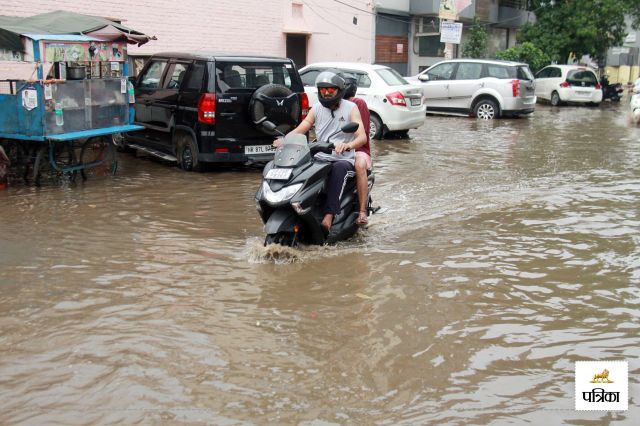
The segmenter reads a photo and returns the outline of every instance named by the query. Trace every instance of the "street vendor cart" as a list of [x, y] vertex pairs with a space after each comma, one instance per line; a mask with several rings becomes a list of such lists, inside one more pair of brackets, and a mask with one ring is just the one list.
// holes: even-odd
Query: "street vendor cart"
[[115, 173], [117, 168], [116, 148], [113, 143], [121, 138], [122, 133], [143, 129], [133, 123], [133, 88], [128, 79], [127, 44], [143, 44], [152, 38], [108, 19], [60, 11], [24, 18], [0, 16], [0, 142], [11, 163], [10, 169], [13, 173], [39, 185], [46, 179], [58, 179], [63, 176], [74, 177], [79, 171], [83, 178], [92, 173]]

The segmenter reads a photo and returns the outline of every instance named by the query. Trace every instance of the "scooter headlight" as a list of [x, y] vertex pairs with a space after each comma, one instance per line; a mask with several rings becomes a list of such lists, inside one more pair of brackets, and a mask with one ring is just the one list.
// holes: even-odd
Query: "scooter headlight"
[[287, 186], [278, 191], [273, 192], [267, 182], [263, 182], [262, 188], [264, 197], [266, 201], [272, 204], [278, 204], [288, 200], [292, 198], [302, 187], [303, 183]]

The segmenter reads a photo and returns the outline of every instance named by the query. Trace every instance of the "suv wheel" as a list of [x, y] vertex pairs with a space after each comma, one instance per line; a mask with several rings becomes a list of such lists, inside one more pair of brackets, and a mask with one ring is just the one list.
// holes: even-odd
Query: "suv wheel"
[[551, 95], [550, 102], [552, 106], [559, 106], [561, 102], [558, 92], [554, 91]]
[[188, 171], [201, 171], [201, 164], [198, 159], [198, 151], [195, 143], [190, 136], [183, 134], [178, 136], [176, 145], [177, 159], [178, 166], [183, 170]]
[[370, 117], [370, 124], [369, 133], [370, 139], [381, 139], [383, 135], [383, 128], [382, 123], [380, 119], [377, 115], [371, 114]]
[[498, 117], [498, 108], [495, 102], [491, 100], [487, 99], [483, 99], [478, 102], [475, 106], [474, 111], [474, 115], [479, 119], [490, 120]]
[[299, 95], [285, 86], [277, 84], [267, 84], [256, 89], [251, 98], [249, 105], [249, 110], [251, 118], [261, 131], [274, 137], [280, 133], [270, 130], [260, 125], [265, 119], [276, 124], [278, 130], [283, 133], [287, 133], [298, 125], [301, 109]]

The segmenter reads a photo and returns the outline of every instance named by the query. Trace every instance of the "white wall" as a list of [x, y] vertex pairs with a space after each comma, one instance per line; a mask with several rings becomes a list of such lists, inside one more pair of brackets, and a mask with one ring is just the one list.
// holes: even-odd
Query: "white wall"
[[[302, 7], [302, 11], [310, 32], [307, 59], [309, 63], [322, 60], [342, 60], [371, 62], [374, 42], [374, 18], [370, 2], [363, 0], [351, 0], [345, 1], [349, 6], [330, 0], [208, 0], [91, 0], [85, 1], [69, 0], [3, 0], [0, 15], [27, 16], [58, 10], [67, 10], [81, 13], [122, 19], [124, 25], [159, 38], [140, 47], [130, 45], [129, 54], [149, 54], [161, 51], [178, 50], [254, 53], [281, 56], [286, 55], [285, 17], [291, 16], [292, 2]], [[357, 26], [352, 23], [354, 15], [357, 19]]]
[[[349, 6], [329, 0], [305, 0], [305, 18], [313, 30], [309, 40], [308, 53], [308, 63], [323, 61], [350, 61], [372, 63], [374, 57], [375, 35], [375, 18], [370, 3], [365, 0], [348, 0]], [[354, 24], [354, 16], [357, 20], [357, 24]]]

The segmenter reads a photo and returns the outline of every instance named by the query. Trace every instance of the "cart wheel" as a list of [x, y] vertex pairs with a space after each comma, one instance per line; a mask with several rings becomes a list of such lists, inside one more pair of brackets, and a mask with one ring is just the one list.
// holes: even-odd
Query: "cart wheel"
[[135, 150], [127, 145], [127, 142], [124, 133], [115, 133], [111, 135], [111, 138], [118, 152], [134, 152]]
[[[75, 150], [72, 143], [68, 142], [60, 142], [56, 144], [50, 141], [49, 144], [44, 145], [39, 148], [36, 153], [33, 173], [33, 179], [36, 186], [41, 186], [44, 182], [58, 184], [66, 180], [73, 181], [77, 173], [76, 171], [70, 172], [64, 172], [63, 168], [76, 164], [76, 159]], [[52, 166], [51, 157], [52, 155], [56, 168]]]
[[81, 172], [84, 181], [90, 176], [95, 176], [116, 175], [117, 167], [116, 147], [110, 137], [94, 137], [86, 140], [82, 145], [80, 155], [80, 159], [82, 167]]
[[33, 167], [35, 157], [35, 153], [28, 141], [7, 140], [0, 144], [3, 148], [10, 161], [8, 176], [10, 182], [15, 181], [23, 180], [26, 185], [28, 183]]

